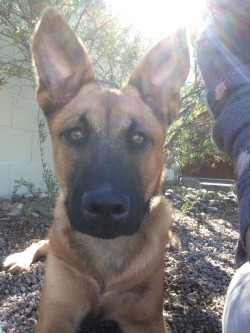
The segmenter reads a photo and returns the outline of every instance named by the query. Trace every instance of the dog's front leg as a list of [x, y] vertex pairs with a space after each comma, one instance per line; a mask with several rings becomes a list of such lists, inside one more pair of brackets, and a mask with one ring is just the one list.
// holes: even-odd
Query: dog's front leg
[[35, 333], [77, 333], [80, 325], [89, 313], [94, 314], [98, 309], [96, 299], [96, 286], [91, 283], [92, 279], [87, 277], [87, 274], [69, 266], [62, 260], [53, 254], [49, 253], [47, 258], [45, 279], [41, 299], [39, 306], [39, 313], [38, 324]]
[[2, 269], [12, 274], [18, 274], [29, 269], [30, 265], [35, 261], [44, 256], [46, 256], [49, 248], [49, 241], [47, 240], [41, 240], [40, 242], [34, 243], [25, 250], [23, 252], [17, 253], [12, 254], [5, 258], [1, 263]]

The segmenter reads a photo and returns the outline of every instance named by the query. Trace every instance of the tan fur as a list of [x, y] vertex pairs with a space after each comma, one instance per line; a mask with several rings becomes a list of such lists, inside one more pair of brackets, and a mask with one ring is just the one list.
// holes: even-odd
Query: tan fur
[[[179, 111], [179, 91], [188, 73], [189, 65], [189, 57], [185, 33], [181, 31], [175, 35], [164, 39], [153, 47], [141, 61], [126, 84], [119, 90], [102, 89], [98, 86], [87, 54], [81, 43], [60, 15], [54, 9], [47, 9], [44, 13], [35, 34], [32, 47], [34, 61], [39, 81], [38, 102], [46, 114], [53, 145], [54, 161], [56, 174], [61, 185], [61, 192], [56, 203], [54, 223], [49, 232], [49, 247], [44, 285], [39, 310], [39, 317], [36, 333], [76, 333], [81, 322], [86, 319], [112, 319], [118, 323], [123, 333], [168, 333], [162, 313], [163, 299], [164, 263], [165, 246], [172, 236], [171, 230], [172, 223], [171, 214], [166, 199], [161, 196], [161, 184], [164, 173], [164, 159], [163, 148], [166, 130]], [[95, 146], [101, 145], [93, 162], [103, 166], [104, 170], [109, 167], [108, 153], [117, 151], [122, 157], [124, 165], [139, 172], [140, 184], [143, 200], [149, 204], [137, 232], [129, 236], [121, 236], [110, 239], [101, 239], [72, 230], [65, 204], [69, 191], [69, 180], [74, 179], [79, 169], [91, 161], [91, 151], [74, 149], [62, 139], [62, 133], [79, 125], [82, 116], [100, 140]], [[143, 150], [126, 149], [128, 130], [133, 122], [150, 140]]]

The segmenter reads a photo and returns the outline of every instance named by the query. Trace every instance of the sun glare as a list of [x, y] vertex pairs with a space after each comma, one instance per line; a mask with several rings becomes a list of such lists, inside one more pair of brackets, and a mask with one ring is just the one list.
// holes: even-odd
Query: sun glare
[[205, 0], [147, 0], [143, 1], [135, 0], [112, 0], [112, 6], [114, 10], [114, 13], [118, 15], [124, 24], [131, 25], [150, 37], [158, 37], [172, 31], [181, 26], [186, 26], [192, 29], [197, 29], [202, 23], [202, 15], [205, 5]]

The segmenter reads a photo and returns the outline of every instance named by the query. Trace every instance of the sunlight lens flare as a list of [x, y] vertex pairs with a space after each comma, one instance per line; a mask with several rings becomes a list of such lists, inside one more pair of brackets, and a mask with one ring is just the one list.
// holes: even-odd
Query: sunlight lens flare
[[197, 29], [202, 23], [202, 14], [205, 7], [205, 0], [149, 0], [145, 1], [133, 0], [112, 0], [112, 6], [115, 14], [119, 16], [123, 24], [130, 25], [145, 34], [151, 37], [158, 36], [171, 32], [181, 26], [186, 26], [192, 29]]

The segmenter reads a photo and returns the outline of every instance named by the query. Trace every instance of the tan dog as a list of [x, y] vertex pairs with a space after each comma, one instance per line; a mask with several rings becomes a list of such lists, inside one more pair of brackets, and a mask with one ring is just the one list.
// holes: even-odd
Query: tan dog
[[124, 333], [167, 333], [162, 313], [163, 301], [164, 263], [165, 246], [171, 236], [172, 219], [166, 200], [161, 195], [161, 184], [164, 174], [164, 158], [163, 147], [167, 128], [179, 112], [180, 102], [179, 93], [189, 71], [189, 53], [184, 31], [162, 40], [147, 53], [135, 70], [127, 83], [119, 90], [102, 89], [97, 85], [92, 67], [85, 49], [59, 13], [49, 7], [44, 13], [34, 36], [32, 48], [34, 63], [39, 81], [38, 101], [46, 116], [53, 144], [55, 170], [62, 189], [55, 208], [55, 219], [49, 233], [49, 244], [44, 240], [39, 246], [33, 245], [26, 252], [29, 256], [26, 266], [37, 256], [48, 252], [44, 285], [40, 304], [38, 325], [35, 333], [75, 333], [84, 320], [114, 319]]

